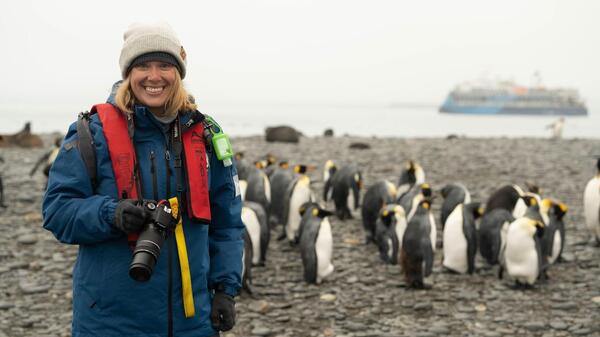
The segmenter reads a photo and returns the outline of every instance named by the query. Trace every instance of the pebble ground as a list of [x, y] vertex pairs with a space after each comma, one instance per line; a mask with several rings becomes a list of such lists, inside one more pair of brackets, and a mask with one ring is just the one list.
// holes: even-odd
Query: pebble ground
[[[600, 140], [493, 139], [389, 138], [382, 139], [345, 137], [325, 138], [302, 138], [299, 144], [266, 143], [262, 137], [233, 138], [235, 151], [244, 151], [249, 158], [257, 158], [269, 152], [292, 162], [316, 165], [320, 169], [310, 174], [316, 195], [321, 196], [323, 186], [321, 168], [328, 158], [339, 163], [356, 163], [361, 167], [366, 188], [381, 178], [396, 182], [404, 162], [410, 158], [419, 161], [426, 171], [428, 181], [435, 190], [450, 182], [462, 182], [470, 189], [474, 200], [484, 201], [496, 188], [506, 183], [524, 184], [528, 180], [541, 186], [543, 194], [566, 202], [570, 208], [566, 216], [567, 237], [564, 255], [566, 262], [551, 266], [547, 283], [538, 284], [531, 290], [513, 290], [508, 280], [497, 280], [495, 269], [481, 269], [473, 276], [450, 274], [442, 271], [440, 249], [436, 254], [433, 289], [428, 290], [411, 290], [406, 288], [398, 266], [383, 265], [374, 246], [364, 244], [360, 217], [343, 222], [331, 217], [334, 242], [334, 274], [321, 285], [306, 285], [302, 279], [302, 267], [299, 252], [285, 242], [275, 240], [281, 228], [274, 229], [265, 267], [253, 268], [255, 295], [243, 294], [237, 298], [237, 325], [223, 337], [268, 336], [360, 337], [391, 336], [600, 336], [600, 249], [589, 244], [589, 234], [583, 221], [582, 196], [585, 184], [595, 173], [595, 155], [600, 155]], [[45, 150], [1, 149], [0, 153], [6, 161], [0, 168], [4, 181], [8, 207], [0, 210], [0, 337], [70, 336], [71, 314], [71, 270], [77, 254], [77, 247], [60, 244], [41, 225], [41, 201], [45, 179], [40, 173], [30, 179], [28, 171]], [[349, 150], [349, 145], [357, 142], [369, 144], [372, 148], [365, 150]], [[441, 197], [432, 208], [438, 220]]]

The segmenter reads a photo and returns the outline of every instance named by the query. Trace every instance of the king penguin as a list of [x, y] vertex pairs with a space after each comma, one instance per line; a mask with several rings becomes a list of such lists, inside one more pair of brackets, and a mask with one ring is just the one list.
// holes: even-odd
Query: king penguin
[[313, 202], [303, 204], [299, 211], [302, 215], [299, 244], [304, 271], [304, 278], [307, 283], [315, 284], [319, 284], [334, 271], [334, 267], [331, 262], [333, 246], [332, 232], [328, 217], [334, 213], [323, 209]]
[[523, 286], [528, 287], [534, 284], [543, 271], [543, 265], [541, 247], [541, 238], [543, 237], [544, 221], [540, 214], [539, 206], [536, 201], [532, 201], [531, 205], [527, 210], [524, 216], [513, 221], [509, 226], [507, 234], [507, 242], [505, 252], [505, 261], [507, 274], [514, 279], [517, 286]]
[[[489, 212], [497, 208], [502, 208], [510, 211], [515, 219], [517, 219], [524, 216], [526, 212], [532, 204], [532, 200], [537, 204], [540, 215], [544, 221], [544, 225], [548, 224], [547, 208], [542, 202], [540, 195], [531, 191], [525, 192], [517, 185], [506, 185], [499, 189], [491, 195], [487, 202], [485, 209], [485, 212]], [[539, 187], [533, 186], [534, 190], [539, 192]]]
[[447, 219], [457, 205], [462, 204], [467, 204], [471, 203], [471, 197], [469, 192], [466, 187], [462, 184], [458, 183], [452, 183], [454, 184], [449, 184], [443, 187], [441, 191], [441, 194], [444, 199], [441, 210], [441, 220], [442, 230], [444, 227]]
[[432, 195], [432, 191], [431, 186], [427, 183], [423, 183], [421, 184], [417, 184], [412, 186], [409, 191], [403, 194], [401, 198], [397, 200], [397, 204], [401, 205], [404, 209], [406, 213], [407, 219], [409, 221], [415, 213], [420, 201], [428, 198], [430, 199]]
[[264, 158], [261, 162], [263, 166], [263, 169], [266, 175], [270, 178], [272, 174], [278, 167], [278, 165], [276, 165], [277, 161], [277, 157], [271, 153], [267, 153], [264, 157]]
[[249, 171], [252, 167], [245, 158], [245, 156], [244, 152], [237, 152], [234, 157], [235, 159], [236, 171], [237, 169], [239, 179], [240, 181], [245, 180], [243, 181], [247, 180], [248, 175]]
[[324, 166], [323, 175], [324, 190], [323, 193], [323, 201], [327, 202], [331, 201], [332, 197], [332, 189], [331, 180], [337, 171], [337, 167], [335, 163], [331, 160], [327, 160]]
[[477, 249], [477, 235], [475, 221], [480, 217], [483, 212], [478, 202], [466, 204], [461, 203], [457, 205], [447, 218], [446, 225], [443, 230], [443, 266], [451, 271], [462, 274], [468, 273], [472, 275], [475, 270], [475, 260]]
[[253, 293], [252, 284], [252, 267], [253, 251], [252, 242], [249, 235], [248, 231], [244, 231], [244, 247], [242, 259], [242, 289], [251, 294]]
[[600, 158], [598, 158], [596, 166], [597, 166], [597, 171], [595, 176], [591, 179], [588, 182], [585, 189], [583, 198], [584, 212], [586, 224], [591, 233], [592, 237], [595, 241], [596, 246], [600, 246]]
[[246, 231], [249, 235], [252, 244], [253, 252], [253, 257], [252, 261], [253, 265], [259, 265], [264, 266], [266, 259], [266, 254], [270, 238], [270, 231], [268, 226], [266, 214], [262, 206], [257, 203], [249, 201], [244, 201], [241, 215], [242, 221], [245, 225]]
[[503, 186], [494, 192], [488, 199], [485, 208], [485, 212], [489, 212], [497, 208], [505, 209], [511, 212], [515, 218], [522, 217], [527, 209], [527, 206], [522, 198], [525, 194], [521, 187], [514, 185], [507, 185]]
[[301, 216], [299, 212], [301, 206], [308, 202], [314, 201], [314, 197], [310, 187], [310, 178], [304, 174], [298, 174], [288, 186], [286, 193], [288, 195], [284, 213], [285, 217], [284, 222], [285, 226], [284, 237], [287, 238], [290, 244], [296, 244], [299, 239], [299, 232], [301, 220]]
[[425, 173], [422, 167], [416, 162], [410, 159], [401, 173], [398, 184], [397, 191], [396, 199], [399, 199], [415, 185], [419, 185], [425, 183]]
[[502, 208], [497, 208], [489, 212], [485, 212], [481, 219], [479, 228], [478, 237], [479, 251], [481, 255], [489, 265], [504, 264], [503, 261], [504, 253], [506, 245], [506, 239], [509, 226], [515, 219], [510, 211]]
[[548, 213], [549, 217], [549, 223], [545, 229], [542, 241], [542, 253], [547, 259], [548, 264], [552, 264], [558, 261], [560, 261], [565, 241], [565, 227], [563, 219], [568, 210], [567, 205], [557, 200], [545, 199], [544, 198], [543, 203], [549, 203], [549, 209]]
[[357, 166], [355, 165], [349, 165], [343, 167], [334, 174], [331, 178], [332, 198], [334, 202], [337, 216], [342, 220], [353, 218], [352, 212], [357, 210], [359, 207], [360, 195], [360, 191], [362, 187], [362, 175]]
[[400, 259], [407, 286], [415, 288], [430, 288], [431, 284], [428, 279], [432, 274], [436, 236], [435, 225], [431, 211], [431, 200], [425, 199], [420, 202], [414, 215], [408, 224], [403, 237]]
[[256, 162], [254, 167], [248, 168], [247, 184], [245, 196], [244, 200], [256, 202], [262, 205], [267, 216], [269, 218], [271, 198], [271, 188], [269, 179], [263, 170], [263, 164], [260, 162]]
[[398, 264], [400, 252], [402, 247], [402, 241], [407, 225], [406, 216], [404, 210], [400, 205], [391, 204], [386, 206], [380, 211], [380, 215], [376, 222], [375, 241], [379, 248], [381, 258], [385, 263], [394, 264], [392, 265]]
[[364, 195], [361, 210], [363, 225], [366, 237], [366, 243], [374, 241], [375, 235], [375, 227], [379, 214], [383, 207], [393, 203], [396, 195], [396, 188], [394, 184], [386, 180], [382, 180], [369, 187]]
[[271, 209], [269, 222], [272, 229], [283, 223], [286, 198], [286, 193], [289, 185], [292, 181], [294, 176], [290, 169], [287, 161], [281, 161], [273, 171], [270, 176], [271, 196]]

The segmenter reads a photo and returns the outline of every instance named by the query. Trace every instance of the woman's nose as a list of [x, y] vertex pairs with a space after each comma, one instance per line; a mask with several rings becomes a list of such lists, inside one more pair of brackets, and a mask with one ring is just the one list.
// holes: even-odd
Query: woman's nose
[[160, 70], [159, 68], [155, 66], [151, 66], [149, 69], [148, 74], [148, 80], [160, 80]]

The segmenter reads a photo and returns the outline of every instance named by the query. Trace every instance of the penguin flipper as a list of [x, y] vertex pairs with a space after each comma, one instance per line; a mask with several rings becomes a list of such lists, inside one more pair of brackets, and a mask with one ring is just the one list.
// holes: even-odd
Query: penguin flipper
[[427, 277], [432, 274], [434, 256], [433, 249], [430, 242], [430, 245], [426, 245], [423, 254], [424, 262], [425, 264], [424, 277]]
[[329, 195], [331, 187], [331, 183], [332, 177], [330, 177], [325, 183], [323, 193], [323, 200], [327, 202], [328, 200], [329, 202]]
[[463, 221], [468, 222], [463, 224], [463, 231], [465, 235], [467, 242], [467, 258], [468, 274], [473, 274], [475, 270], [475, 259], [477, 248], [477, 234], [474, 222], [475, 221], [472, 215], [468, 213], [464, 208], [463, 211]]
[[6, 207], [5, 203], [4, 202], [4, 190], [2, 178], [0, 175], [0, 207]]
[[355, 184], [353, 184], [354, 202], [354, 208], [355, 210], [359, 208], [360, 204], [360, 191], [359, 187], [355, 181]]
[[[317, 284], [318, 260], [316, 250], [316, 244], [318, 236], [320, 221], [316, 218], [303, 224], [302, 229], [302, 233], [299, 240], [302, 261], [304, 269], [304, 280], [308, 283], [313, 284]], [[309, 213], [304, 215], [310, 215]]]

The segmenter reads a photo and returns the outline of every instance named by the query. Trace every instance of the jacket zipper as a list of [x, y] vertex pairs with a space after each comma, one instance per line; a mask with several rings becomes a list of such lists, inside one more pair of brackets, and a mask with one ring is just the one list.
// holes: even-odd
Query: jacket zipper
[[158, 187], [156, 167], [155, 154], [153, 150], [151, 150], [150, 155], [150, 160], [151, 164], [150, 171], [151, 169], [152, 180], [153, 196], [155, 201], [158, 201]]

